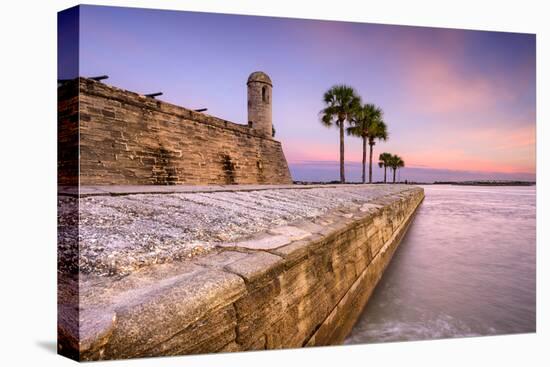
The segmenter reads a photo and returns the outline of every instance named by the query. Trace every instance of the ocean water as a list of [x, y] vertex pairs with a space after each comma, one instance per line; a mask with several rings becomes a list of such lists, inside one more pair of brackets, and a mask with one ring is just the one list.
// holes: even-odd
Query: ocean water
[[362, 314], [345, 342], [349, 344], [431, 339], [536, 332], [536, 232], [535, 187], [434, 186], [424, 186], [426, 196], [400, 245]]

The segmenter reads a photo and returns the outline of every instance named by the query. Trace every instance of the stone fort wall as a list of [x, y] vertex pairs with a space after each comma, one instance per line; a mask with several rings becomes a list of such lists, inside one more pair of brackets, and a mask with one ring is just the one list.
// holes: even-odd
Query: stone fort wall
[[[250, 247], [251, 241], [233, 244], [235, 249], [226, 246], [224, 251], [198, 258], [192, 262], [185, 262], [173, 273], [165, 269], [175, 264], [165, 264], [144, 272], [136, 272], [119, 281], [102, 285], [106, 290], [97, 289], [95, 285], [103, 283], [94, 278], [81, 283], [80, 303], [98, 302], [106, 292], [116, 305], [104, 308], [83, 307], [80, 319], [94, 321], [94, 328], [81, 329], [72, 343], [66, 342], [65, 353], [73, 347], [80, 360], [114, 359], [251, 350], [293, 348], [341, 344], [357, 320], [382, 276], [424, 197], [423, 188], [413, 188], [372, 200], [356, 211], [340, 211], [329, 213], [321, 219], [326, 225], [317, 225], [306, 221], [286, 229], [312, 233], [283, 244], [265, 244], [269, 237], [264, 237], [264, 245]], [[134, 297], [125, 297], [120, 294], [139, 294], [140, 302], [136, 302]], [[165, 283], [168, 276], [171, 283]]]
[[[249, 125], [241, 125], [114, 87], [86, 78], [81, 78], [64, 84], [59, 89], [73, 90], [73, 93], [59, 91], [59, 120], [60, 136], [78, 130], [80, 155], [79, 166], [80, 185], [122, 185], [135, 184], [139, 185], [192, 184], [287, 184], [292, 182], [288, 167], [280, 142], [266, 136]], [[64, 137], [68, 144], [60, 143], [58, 168], [74, 167], [73, 155], [64, 153], [65, 149], [74, 149], [74, 138]], [[75, 182], [70, 170], [67, 174], [59, 173], [59, 185], [69, 185]], [[75, 118], [74, 97], [69, 104], [62, 96], [74, 96], [74, 89], [78, 89], [78, 108], [79, 118]], [[70, 162], [64, 161], [65, 157], [71, 158]]]

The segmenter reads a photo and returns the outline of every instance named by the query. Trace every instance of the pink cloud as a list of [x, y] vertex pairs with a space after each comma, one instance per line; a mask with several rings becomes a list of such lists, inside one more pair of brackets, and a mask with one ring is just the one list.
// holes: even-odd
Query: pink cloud
[[[416, 132], [412, 130], [386, 143], [376, 143], [374, 154], [375, 161], [381, 152], [387, 151], [401, 155], [405, 160], [408, 167], [426, 167], [442, 169], [509, 173], [523, 172], [528, 173], [534, 173], [536, 169], [535, 164], [535, 124], [531, 123], [512, 127], [503, 128], [480, 125], [466, 128], [462, 126], [438, 126], [429, 131]], [[337, 161], [339, 157], [337, 142], [321, 142], [285, 139], [284, 146], [285, 154], [289, 162], [293, 163], [305, 160], [326, 161]], [[346, 162], [361, 162], [362, 152], [359, 139], [346, 137]], [[502, 126], [510, 126], [519, 123], [506, 121]]]
[[[332, 24], [309, 28], [325, 42], [337, 42], [342, 49], [349, 50], [346, 55], [349, 59], [366, 60], [365, 68], [374, 55], [388, 61], [381, 70], [390, 85], [391, 97], [395, 104], [387, 115], [391, 136], [389, 142], [377, 144], [375, 148], [375, 156], [384, 151], [401, 154], [409, 165], [444, 169], [512, 173], [520, 172], [535, 173], [535, 118], [534, 113], [524, 111], [518, 112], [520, 98], [533, 87], [531, 80], [533, 70], [532, 65], [521, 66], [512, 73], [482, 73], [480, 68], [468, 64], [465, 33], [461, 31], [447, 30], [432, 34], [430, 29], [423, 29], [416, 33], [404, 28], [386, 28], [360, 35], [348, 31], [347, 27]], [[338, 160], [337, 142], [322, 144], [300, 141], [284, 145], [290, 160]], [[358, 141], [346, 138], [346, 162], [361, 161], [361, 150]], [[526, 118], [520, 121], [508, 116], [509, 110], [502, 107], [507, 105]], [[422, 31], [436, 38], [433, 43], [425, 42]], [[368, 80], [365, 80], [366, 89], [360, 91], [369, 96]], [[394, 129], [395, 121], [402, 124]]]
[[[311, 140], [305, 141], [301, 139], [285, 139], [283, 147], [287, 159], [290, 163], [307, 160], [326, 161], [334, 161], [339, 159], [339, 151], [337, 143], [322, 143]], [[346, 158], [351, 158], [349, 152]]]
[[503, 87], [502, 82], [474, 73], [464, 73], [453, 63], [452, 57], [429, 50], [417, 50], [410, 52], [407, 58], [407, 65], [403, 74], [405, 89], [409, 96], [407, 107], [414, 111], [439, 114], [466, 113], [472, 113], [489, 110], [495, 106], [497, 102], [511, 102], [515, 98], [512, 90]]
[[516, 172], [534, 173], [536, 169], [535, 164], [535, 127], [534, 122], [532, 125], [501, 129], [489, 127], [485, 128], [457, 129], [444, 135], [438, 135], [438, 139], [412, 150], [404, 152], [407, 161], [410, 166], [425, 166], [444, 169], [501, 172], [509, 173]]

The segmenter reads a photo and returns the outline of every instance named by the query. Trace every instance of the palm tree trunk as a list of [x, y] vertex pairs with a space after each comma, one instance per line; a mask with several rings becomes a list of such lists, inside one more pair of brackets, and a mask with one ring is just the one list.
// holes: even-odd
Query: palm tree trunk
[[363, 146], [362, 165], [362, 182], [363, 184], [366, 183], [365, 171], [366, 165], [366, 139], [367, 138], [363, 137]]
[[395, 183], [396, 177], [396, 170], [394, 167], [393, 172], [393, 183]]
[[373, 148], [373, 144], [369, 144], [370, 149], [369, 156], [369, 183], [372, 183], [372, 166]]
[[345, 179], [344, 160], [344, 121], [339, 121], [340, 135], [340, 181], [341, 183], [345, 183]]
[[384, 166], [384, 183], [385, 183], [387, 182], [386, 177], [387, 167], [385, 163]]

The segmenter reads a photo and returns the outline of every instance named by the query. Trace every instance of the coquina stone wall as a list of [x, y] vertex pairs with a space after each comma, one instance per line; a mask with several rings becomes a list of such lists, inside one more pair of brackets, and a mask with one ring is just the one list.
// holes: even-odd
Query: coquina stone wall
[[[78, 358], [82, 360], [113, 359], [153, 356], [318, 346], [341, 343], [353, 326], [382, 275], [424, 196], [422, 188], [411, 188], [398, 193], [382, 197], [351, 211], [330, 213], [315, 224], [307, 222], [285, 229], [285, 238], [294, 238], [282, 242], [276, 236], [227, 245], [218, 252], [187, 262], [158, 265], [116, 280], [91, 278], [80, 280], [80, 338], [71, 345], [79, 345]], [[66, 342], [66, 354], [72, 343]]]
[[79, 125], [78, 117], [79, 99], [79, 89], [77, 83], [69, 83], [63, 87], [58, 89], [58, 138], [57, 142], [58, 160], [58, 182], [66, 186], [78, 186], [78, 153], [79, 137], [78, 133]]
[[[292, 181], [280, 143], [250, 126], [237, 124], [114, 87], [87, 78], [80, 78], [62, 85], [59, 89], [60, 130], [60, 140], [72, 143], [60, 146], [59, 169], [74, 167], [74, 140], [79, 143], [80, 185], [173, 184], [286, 184]], [[59, 174], [60, 185], [68, 185], [75, 182], [74, 169]], [[78, 90], [78, 115], [74, 110], [74, 95], [65, 91], [73, 91]]]

